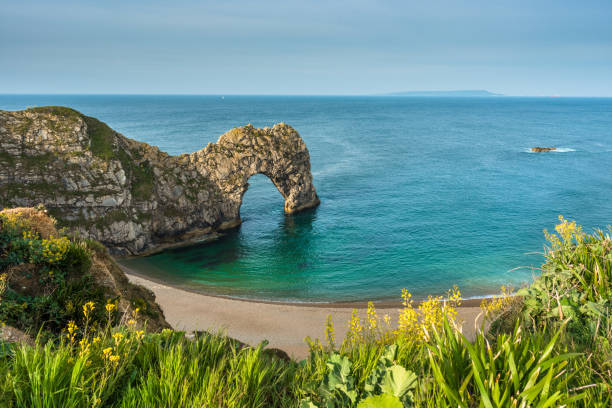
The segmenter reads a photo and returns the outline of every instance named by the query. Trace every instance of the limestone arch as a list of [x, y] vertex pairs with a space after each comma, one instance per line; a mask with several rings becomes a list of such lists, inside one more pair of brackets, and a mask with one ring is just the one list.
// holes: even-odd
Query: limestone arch
[[223, 222], [240, 222], [240, 209], [243, 197], [249, 186], [248, 181], [254, 175], [261, 174], [269, 178], [284, 199], [284, 212], [290, 214], [317, 206], [320, 202], [314, 186], [310, 166], [310, 156], [305, 144], [296, 130], [281, 122], [270, 128], [257, 129], [250, 125], [233, 129], [221, 136], [216, 144], [210, 144], [202, 151], [194, 153], [196, 160], [201, 157], [198, 169], [216, 183], [222, 194], [222, 202]]

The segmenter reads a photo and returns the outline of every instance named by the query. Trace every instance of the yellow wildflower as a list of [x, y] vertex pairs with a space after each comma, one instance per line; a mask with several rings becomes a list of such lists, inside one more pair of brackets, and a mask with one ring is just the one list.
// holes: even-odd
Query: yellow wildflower
[[546, 239], [551, 245], [554, 250], [558, 249], [562, 244], [567, 245], [571, 245], [574, 240], [578, 243], [583, 242], [585, 236], [581, 226], [577, 225], [575, 221], [568, 222], [562, 215], [558, 216], [560, 223], [555, 226], [555, 230], [559, 235], [553, 233], [549, 233], [545, 228], [543, 231]]
[[110, 363], [111, 363], [116, 367], [118, 365], [120, 358], [118, 355], [111, 355], [109, 358]]
[[109, 322], [110, 322], [112, 314], [112, 313], [116, 308], [116, 304], [112, 303], [111, 304], [110, 301], [105, 305], [105, 309], [106, 309]]
[[70, 240], [66, 237], [55, 238], [52, 234], [48, 239], [44, 239], [41, 241], [42, 247], [42, 252], [43, 256], [47, 262], [52, 263], [56, 263], [64, 259], [64, 257], [68, 250], [71, 244]]
[[480, 306], [485, 316], [485, 318], [490, 319], [495, 316], [507, 309], [514, 299], [512, 287], [501, 286], [501, 291], [500, 295], [493, 298], [483, 299]]
[[353, 309], [351, 319], [349, 323], [349, 331], [347, 335], [347, 339], [351, 342], [357, 342], [361, 339], [363, 330], [359, 317], [357, 309]]
[[83, 354], [87, 353], [89, 351], [90, 345], [89, 340], [88, 342], [87, 338], [83, 338], [79, 343], [81, 351], [80, 353]]
[[422, 325], [428, 330], [431, 328], [437, 329], [441, 327], [443, 323], [443, 317], [442, 296], [434, 297], [430, 295], [427, 300], [423, 301], [419, 306], [419, 311], [421, 315]]
[[331, 314], [328, 314], [327, 319], [326, 329], [325, 331], [326, 339], [329, 345], [332, 349], [335, 347], [335, 336], [332, 318]]
[[412, 302], [411, 297], [412, 297], [411, 293], [409, 293], [407, 289], [403, 288], [402, 291], [402, 302], [403, 306], [407, 307], [412, 305]]
[[575, 221], [568, 222], [562, 215], [559, 215], [560, 224], [554, 227], [558, 234], [559, 233], [566, 244], [571, 242], [573, 238], [574, 239], [579, 242], [583, 240], [584, 234], [581, 226], [577, 226]]
[[377, 326], [378, 318], [376, 310], [374, 306], [373, 302], [368, 302], [367, 315], [367, 317], [369, 325], [369, 329], [371, 330], [375, 330]]
[[90, 312], [94, 310], [95, 309], [95, 305], [94, 302], [90, 301], [90, 302], [85, 303], [82, 308], [83, 308], [83, 313], [85, 317], [88, 317]]
[[113, 337], [116, 345], [119, 345], [123, 339], [124, 337], [124, 336], [121, 332], [117, 332], [113, 334]]
[[411, 339], [417, 339], [419, 337], [418, 315], [413, 306], [412, 296], [406, 289], [402, 289], [402, 303], [404, 307], [400, 311], [398, 322], [398, 333], [403, 336], [408, 336], [413, 338]]

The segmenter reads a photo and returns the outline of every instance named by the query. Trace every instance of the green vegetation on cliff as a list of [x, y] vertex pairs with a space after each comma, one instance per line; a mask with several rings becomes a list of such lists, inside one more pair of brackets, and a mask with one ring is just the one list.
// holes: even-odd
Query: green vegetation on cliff
[[92, 117], [82, 116], [87, 126], [88, 134], [90, 137], [90, 148], [92, 153], [96, 156], [108, 161], [115, 158], [114, 148], [113, 144], [114, 140], [114, 133], [112, 129], [104, 123]]
[[[472, 342], [463, 335], [456, 313], [462, 296], [456, 287], [445, 297], [431, 297], [416, 308], [407, 290], [402, 293], [403, 303], [398, 322], [391, 322], [387, 316], [380, 318], [371, 303], [363, 321], [355, 311], [345, 339], [335, 339], [333, 322], [328, 320], [325, 342], [309, 340], [310, 357], [298, 364], [277, 351], [247, 346], [221, 335], [200, 333], [189, 339], [184, 333], [166, 329], [159, 333], [148, 333], [138, 320], [142, 311], [136, 309], [120, 311], [112, 298], [97, 297], [96, 291], [60, 290], [54, 299], [57, 304], [72, 302], [72, 314], [57, 314], [49, 328], [56, 336], [38, 337], [36, 345], [0, 343], [0, 405], [8, 407], [246, 407], [497, 407], [608, 407], [612, 401], [612, 323], [610, 319], [612, 268], [612, 240], [608, 231], [585, 235], [576, 224], [562, 219], [554, 234], [546, 234], [550, 244], [541, 278], [514, 296], [506, 289], [500, 297], [484, 301], [481, 308], [490, 326], [483, 324]], [[10, 314], [17, 305], [13, 293], [22, 281], [14, 281], [15, 275], [29, 277], [31, 287], [48, 287], [50, 270], [69, 283], [71, 275], [85, 276], [89, 263], [96, 263], [95, 252], [105, 251], [99, 245], [45, 235], [53, 226], [44, 217], [24, 219], [9, 211], [1, 215], [0, 263], [0, 315], [34, 335], [48, 323]], [[36, 265], [29, 276], [14, 268], [19, 265]], [[22, 298], [30, 309], [38, 298]]]
[[[70, 321], [79, 321], [81, 314], [81, 305], [91, 301], [98, 304], [124, 302], [124, 308], [139, 307], [149, 316], [160, 321], [162, 326], [167, 327], [150, 295], [145, 289], [129, 284], [107, 253], [105, 248], [95, 241], [84, 240], [65, 235], [55, 228], [55, 220], [49, 217], [44, 209], [19, 208], [0, 211], [0, 275], [4, 278], [6, 285], [0, 304], [0, 322], [30, 333], [35, 336], [40, 332], [45, 338], [60, 334]], [[110, 323], [117, 324], [118, 320], [108, 322], [102, 310], [96, 310], [91, 319], [103, 326]], [[160, 323], [152, 323], [152, 327], [157, 327]]]
[[[118, 146], [118, 140], [117, 133], [106, 124], [95, 118], [87, 116], [71, 108], [60, 106], [47, 106], [43, 107], [27, 108], [28, 112], [40, 113], [53, 115], [59, 118], [51, 128], [57, 128], [62, 123], [69, 123], [73, 120], [78, 119], [82, 119], [87, 126], [87, 134], [89, 137], [89, 149], [93, 155], [105, 161], [114, 160], [118, 160], [127, 174], [128, 179], [132, 179], [132, 193], [135, 199], [140, 200], [146, 200], [150, 198], [153, 191], [153, 173], [150, 165], [146, 162], [139, 162], [140, 157], [134, 157], [128, 153], [129, 150]], [[25, 128], [20, 131], [25, 133]]]

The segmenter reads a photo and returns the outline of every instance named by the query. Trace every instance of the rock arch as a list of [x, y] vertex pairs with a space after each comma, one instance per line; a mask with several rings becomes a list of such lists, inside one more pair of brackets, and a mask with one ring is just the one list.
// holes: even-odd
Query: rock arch
[[262, 174], [269, 178], [285, 200], [284, 211], [289, 214], [317, 206], [320, 202], [314, 186], [310, 166], [310, 156], [305, 144], [297, 132], [291, 126], [281, 123], [269, 128], [258, 129], [250, 125], [234, 129], [221, 136], [216, 144], [210, 144], [204, 149], [192, 155], [197, 167], [201, 174], [214, 180], [219, 189], [224, 192], [225, 199], [222, 205], [224, 222], [239, 221], [243, 195], [247, 191], [249, 178], [256, 174]]
[[99, 121], [66, 107], [42, 107], [13, 112], [0, 111], [0, 207], [45, 205], [60, 224], [85, 237], [95, 239], [107, 245], [112, 252], [123, 255], [148, 253], [170, 246], [198, 239], [206, 234], [240, 224], [240, 208], [243, 196], [248, 187], [248, 179], [255, 174], [263, 174], [271, 180], [285, 200], [284, 209], [288, 215], [320, 204], [312, 179], [309, 153], [303, 140], [293, 128], [282, 123], [269, 128], [257, 129], [250, 125], [233, 129], [221, 136], [218, 141], [194, 153], [172, 156], [152, 146], [125, 137]]

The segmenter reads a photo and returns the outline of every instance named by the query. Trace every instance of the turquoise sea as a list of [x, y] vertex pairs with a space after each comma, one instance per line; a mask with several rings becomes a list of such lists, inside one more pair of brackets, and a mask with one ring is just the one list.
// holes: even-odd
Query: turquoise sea
[[[210, 243], [172, 250], [154, 256], [124, 261], [128, 265], [151, 277], [202, 292], [249, 298], [303, 302], [315, 302], [398, 298], [402, 287], [410, 290], [416, 298], [443, 293], [455, 283], [467, 297], [496, 293], [501, 284], [520, 285], [530, 281], [538, 269], [523, 268], [542, 264], [543, 228], [553, 229], [559, 213], [590, 229], [612, 224], [612, 99], [578, 98], [459, 98], [258, 96], [136, 96], [0, 95], [0, 109], [16, 110], [29, 106], [66, 105], [103, 120], [126, 136], [153, 144], [172, 154], [196, 151], [231, 128], [249, 123], [261, 127], [283, 121], [297, 128], [310, 150], [315, 186], [321, 199], [320, 208], [293, 216], [283, 215], [283, 199], [265, 175], [252, 176], [241, 210], [243, 226]], [[559, 151], [539, 154], [528, 152], [531, 146], [557, 146]]]

